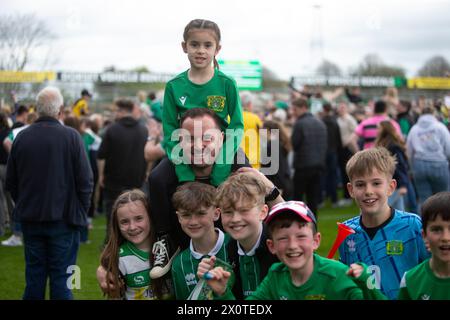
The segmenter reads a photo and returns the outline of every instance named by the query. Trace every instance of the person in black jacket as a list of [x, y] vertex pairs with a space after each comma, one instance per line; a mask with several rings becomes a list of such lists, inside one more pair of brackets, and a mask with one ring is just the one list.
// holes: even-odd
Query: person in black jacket
[[14, 215], [21, 221], [25, 251], [26, 273], [26, 286], [23, 299], [45, 299], [46, 280], [50, 277], [50, 299], [72, 299], [72, 294], [66, 283], [73, 270], [69, 268], [75, 265], [80, 239], [80, 227], [87, 225], [87, 212], [93, 187], [92, 174], [82, 140], [78, 132], [71, 128], [64, 126], [57, 120], [63, 103], [63, 97], [57, 88], [47, 87], [38, 94], [36, 107], [39, 117], [32, 125], [20, 132], [14, 141], [7, 165], [6, 186], [15, 202]]
[[263, 124], [263, 129], [266, 129], [265, 133], [266, 141], [266, 146], [265, 150], [261, 152], [261, 172], [265, 174], [268, 179], [272, 181], [274, 185], [280, 189], [283, 197], [286, 201], [292, 198], [292, 187], [291, 171], [288, 160], [288, 156], [292, 149], [290, 138], [283, 125], [279, 122], [272, 120], [266, 120]]
[[297, 98], [291, 102], [291, 109], [296, 121], [294, 125], [291, 138], [294, 154], [294, 167], [295, 171], [294, 178], [294, 194], [293, 199], [303, 201], [303, 197], [306, 193], [306, 202], [309, 208], [318, 215], [318, 206], [320, 194], [320, 184], [321, 178], [324, 173], [327, 147], [327, 130], [325, 124], [319, 119], [313, 116], [309, 111], [307, 99]]
[[141, 189], [144, 183], [146, 172], [146, 162], [144, 156], [144, 149], [147, 141], [148, 131], [146, 127], [142, 125], [132, 116], [133, 110], [136, 107], [133, 101], [126, 99], [118, 99], [115, 103], [118, 108], [116, 122], [112, 124], [105, 133], [97, 155], [98, 163], [98, 182], [104, 191], [104, 203], [108, 229], [113, 204], [119, 194], [126, 190], [130, 190], [136, 188]]
[[[323, 105], [322, 119], [327, 129], [327, 141], [326, 166], [325, 175], [322, 180], [322, 190], [325, 191], [325, 195], [330, 199], [333, 207], [337, 206], [337, 197], [338, 178], [337, 174], [339, 166], [338, 155], [341, 153], [342, 145], [340, 128], [337, 121], [337, 118], [333, 111], [331, 104], [327, 102]], [[321, 197], [321, 202], [323, 202], [323, 197]]]

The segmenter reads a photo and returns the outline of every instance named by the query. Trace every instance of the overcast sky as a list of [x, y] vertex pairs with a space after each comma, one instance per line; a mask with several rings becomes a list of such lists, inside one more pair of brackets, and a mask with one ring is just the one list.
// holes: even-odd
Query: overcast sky
[[[429, 57], [440, 54], [450, 60], [450, 0], [396, 0], [358, 1], [336, 0], [332, 1], [292, 0], [207, 0], [203, 1], [181, 0], [120, 0], [78, 0], [74, 1], [26, 0], [1, 0], [1, 14], [18, 13], [35, 13], [38, 18], [45, 20], [58, 38], [53, 43], [50, 69], [56, 70], [100, 72], [105, 66], [113, 65], [120, 69], [128, 69], [138, 66], [147, 66], [151, 71], [158, 72], [178, 73], [189, 67], [188, 61], [181, 48], [182, 35], [185, 25], [194, 18], [203, 18], [215, 21], [220, 27], [222, 34], [222, 49], [218, 57], [227, 60], [257, 59], [283, 79], [308, 73], [321, 54], [319, 45], [311, 45], [312, 41], [322, 42], [324, 58], [339, 65], [344, 72], [358, 64], [367, 53], [377, 53], [386, 63], [405, 67], [408, 76], [413, 76]], [[42, 53], [28, 70], [42, 65]], [[321, 9], [313, 9], [313, 4], [320, 4]]]

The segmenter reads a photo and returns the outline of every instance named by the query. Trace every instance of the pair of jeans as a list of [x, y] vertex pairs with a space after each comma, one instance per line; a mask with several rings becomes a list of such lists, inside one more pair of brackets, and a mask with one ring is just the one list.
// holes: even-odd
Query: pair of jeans
[[404, 197], [404, 201], [405, 209], [407, 212], [414, 213], [418, 215], [420, 215], [419, 210], [418, 212], [417, 198], [415, 189], [414, 185], [412, 181], [408, 181], [407, 188], [407, 193]]
[[50, 299], [55, 300], [68, 300], [73, 298], [71, 290], [68, 288], [67, 281], [71, 274], [69, 266], [75, 266], [80, 240], [80, 234], [79, 227], [69, 225], [61, 221], [57, 222], [22, 222], [22, 226], [26, 267], [26, 286], [23, 298], [25, 300], [44, 300], [47, 280], [48, 277], [50, 281]]
[[398, 189], [393, 192], [393, 193], [388, 199], [388, 203], [391, 207], [400, 211], [405, 211], [404, 198], [403, 196], [399, 194]]
[[419, 206], [422, 205], [425, 200], [432, 195], [439, 192], [448, 190], [449, 178], [449, 169], [447, 161], [428, 161], [413, 159], [412, 164], [412, 168], [417, 192], [419, 200]]

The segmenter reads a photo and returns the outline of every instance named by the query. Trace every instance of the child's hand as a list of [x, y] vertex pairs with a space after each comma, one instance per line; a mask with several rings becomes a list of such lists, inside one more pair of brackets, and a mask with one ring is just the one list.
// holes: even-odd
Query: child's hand
[[[226, 271], [221, 267], [213, 268], [217, 257], [213, 256], [209, 258], [204, 258], [199, 264], [197, 272], [197, 276], [201, 279], [205, 279], [210, 287], [216, 294], [220, 296], [224, 294], [226, 290], [226, 286], [229, 278], [230, 278], [231, 274], [230, 272]], [[209, 276], [205, 277], [205, 275], [207, 272]]]
[[[244, 173], [252, 176], [258, 179], [265, 185], [266, 191], [266, 196], [275, 186], [272, 181], [269, 180], [263, 173], [258, 170], [251, 167], [240, 167], [236, 172], [236, 174]], [[270, 208], [276, 204], [280, 202], [283, 202], [284, 200], [280, 194], [276, 199], [273, 200], [268, 203], [269, 207]]]
[[[112, 274], [109, 274], [109, 278], [107, 278], [107, 272], [104, 267], [100, 265], [97, 270], [96, 272], [97, 280], [101, 289], [103, 293], [107, 294], [111, 291], [114, 291], [116, 288], [114, 284], [113, 278]], [[120, 285], [122, 288], [124, 285], [122, 281], [121, 280]], [[108, 281], [109, 283], [109, 288], [108, 285]]]
[[199, 264], [198, 266], [197, 273], [198, 278], [200, 279], [204, 278], [204, 274], [206, 273], [213, 268], [214, 268], [214, 266], [216, 258], [217, 257], [213, 256], [209, 258], [203, 258]]
[[350, 268], [347, 272], [347, 275], [351, 276], [349, 277], [359, 278], [364, 270], [364, 267], [358, 264], [352, 264], [351, 263]]
[[406, 195], [407, 193], [407, 188], [405, 187], [400, 187], [398, 190], [398, 194], [402, 196]]
[[238, 173], [245, 173], [249, 175], [252, 175], [263, 182], [266, 187], [266, 189], [270, 190], [271, 189], [275, 186], [274, 185], [263, 173], [258, 170], [251, 167], [241, 167], [235, 172]]
[[221, 296], [225, 293], [227, 285], [228, 279], [230, 278], [231, 274], [230, 272], [226, 271], [221, 267], [217, 267], [207, 272], [209, 275], [209, 280], [206, 280], [208, 284], [211, 288], [216, 294], [216, 295]]

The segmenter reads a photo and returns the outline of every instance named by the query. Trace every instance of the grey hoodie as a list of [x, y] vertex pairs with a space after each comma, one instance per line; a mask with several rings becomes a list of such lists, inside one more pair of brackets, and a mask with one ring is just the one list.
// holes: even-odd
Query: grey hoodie
[[407, 151], [410, 162], [415, 159], [419, 160], [445, 162], [450, 158], [450, 134], [447, 128], [432, 115], [430, 114], [426, 114], [419, 117], [418, 123], [414, 125], [408, 135], [407, 140]]

